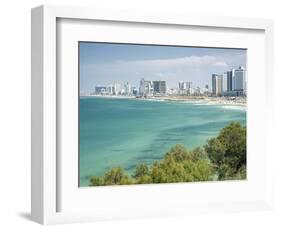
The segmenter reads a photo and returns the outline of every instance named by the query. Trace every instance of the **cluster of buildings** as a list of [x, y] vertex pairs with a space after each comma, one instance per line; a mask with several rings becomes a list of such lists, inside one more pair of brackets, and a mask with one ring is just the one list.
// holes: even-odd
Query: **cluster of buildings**
[[166, 81], [149, 81], [143, 79], [143, 77], [140, 81], [139, 91], [138, 95], [142, 97], [157, 96], [164, 96], [167, 94], [167, 90]]
[[157, 96], [164, 96], [167, 94], [167, 90], [166, 81], [149, 81], [143, 79], [143, 77], [140, 81], [140, 84], [138, 88], [134, 86], [133, 86], [127, 82], [126, 84], [121, 84], [117, 83], [105, 86], [103, 86], [99, 85], [95, 86], [95, 94], [98, 95], [113, 95], [134, 96], [146, 97]]
[[178, 85], [178, 89], [177, 94], [180, 95], [192, 95], [196, 96], [203, 95], [208, 95], [209, 93], [209, 86], [207, 85], [204, 86], [206, 87], [201, 88], [197, 86], [198, 87], [192, 87], [192, 82], [190, 81], [183, 82], [185, 81], [180, 81]]
[[117, 83], [111, 84], [106, 86], [100, 85], [95, 86], [95, 93], [93, 94], [100, 95], [126, 95], [128, 96], [137, 95], [138, 90], [137, 89], [137, 88], [132, 86], [132, 85], [127, 82], [128, 83], [123, 84]]
[[238, 69], [232, 69], [223, 74], [212, 74], [212, 95], [217, 96], [246, 96], [247, 94], [247, 90], [246, 86], [247, 82], [247, 72], [244, 68], [240, 66]]
[[180, 81], [178, 84], [178, 88], [168, 88], [166, 81], [159, 80], [155, 81], [145, 80], [143, 77], [140, 81], [139, 87], [132, 86], [128, 82], [124, 84], [116, 83], [105, 86], [97, 85], [95, 88], [95, 95], [120, 95], [127, 96], [146, 97], [175, 95], [187, 95], [198, 96], [202, 95], [209, 96], [246, 96], [247, 93], [246, 88], [246, 77], [247, 71], [241, 66], [237, 69], [232, 69], [222, 74], [212, 74], [212, 90], [206, 83], [205, 87], [193, 87], [192, 82], [190, 81]]

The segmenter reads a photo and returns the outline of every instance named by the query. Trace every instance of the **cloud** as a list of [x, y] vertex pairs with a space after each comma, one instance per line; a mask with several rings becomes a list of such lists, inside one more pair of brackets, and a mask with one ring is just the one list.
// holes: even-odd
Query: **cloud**
[[194, 85], [203, 86], [211, 83], [211, 73], [222, 73], [234, 66], [243, 65], [245, 56], [231, 55], [227, 56], [221, 55], [214, 56], [208, 55], [204, 55], [200, 56], [188, 56], [173, 58], [134, 60], [116, 60], [110, 63], [104, 63], [82, 64], [80, 69], [81, 71], [81, 88], [87, 88], [97, 84], [108, 84], [114, 82], [129, 82], [138, 86], [140, 78], [143, 78], [151, 80], [166, 80], [169, 86], [176, 86], [180, 80], [190, 80], [194, 82]]
[[185, 67], [192, 67], [210, 65], [218, 66], [222, 66], [226, 67], [227, 65], [222, 59], [222, 57], [210, 56], [206, 55], [204, 56], [189, 56], [177, 58], [163, 59], [138, 60], [130, 61], [126, 61], [118, 60], [111, 64], [110, 63], [111, 67], [113, 67], [120, 66], [118, 67], [127, 66], [139, 68], [143, 68], [156, 69], [162, 70], [174, 68]]
[[214, 66], [223, 67], [228, 67], [227, 63], [220, 61], [215, 63], [214, 62]]
[[217, 56], [212, 56], [207, 55], [203, 56], [188, 56], [176, 58], [162, 59], [133, 60], [117, 60], [111, 63], [87, 64], [82, 65], [82, 71], [87, 72], [89, 75], [91, 72], [96, 74], [103, 75], [116, 74], [114, 75], [123, 74], [128, 74], [141, 75], [144, 73], [149, 73], [152, 75], [160, 76], [159, 73], [161, 73], [161, 75], [165, 75], [167, 72], [176, 74], [194, 70], [210, 68], [225, 68], [229, 67], [223, 57]]

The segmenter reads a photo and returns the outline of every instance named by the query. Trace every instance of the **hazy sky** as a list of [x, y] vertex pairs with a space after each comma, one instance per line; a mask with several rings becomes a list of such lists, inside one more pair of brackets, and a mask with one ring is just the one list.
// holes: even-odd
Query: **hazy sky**
[[148, 80], [166, 80], [168, 88], [177, 87], [179, 81], [193, 81], [193, 87], [197, 86], [202, 87], [206, 84], [211, 85], [211, 76], [213, 73], [222, 74], [226, 71], [232, 68], [238, 68], [238, 66], [242, 66], [246, 67], [246, 50], [242, 49], [203, 48], [193, 47], [160, 46], [152, 45], [140, 45], [118, 44], [108, 43], [80, 42], [80, 64], [80, 91], [92, 91], [96, 85], [106, 85], [115, 83], [119, 83], [123, 84], [128, 82], [135, 86], [139, 87], [139, 82], [141, 78]]

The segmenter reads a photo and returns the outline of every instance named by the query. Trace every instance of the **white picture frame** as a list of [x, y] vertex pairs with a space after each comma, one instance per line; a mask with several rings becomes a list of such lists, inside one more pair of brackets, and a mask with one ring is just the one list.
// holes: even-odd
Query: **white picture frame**
[[[32, 184], [31, 193], [32, 200], [31, 207], [32, 219], [42, 224], [51, 224], [102, 220], [167, 216], [212, 212], [218, 212], [268, 209], [272, 207], [272, 181], [271, 170], [272, 150], [270, 146], [270, 134], [273, 126], [271, 117], [275, 103], [271, 89], [274, 83], [273, 66], [273, 21], [264, 19], [256, 19], [221, 17], [179, 15], [142, 12], [105, 10], [86, 8], [45, 5], [32, 9], [32, 131]], [[63, 163], [65, 169], [69, 169], [75, 162], [74, 158], [69, 163], [64, 163], [64, 158], [57, 154], [59, 150], [59, 113], [61, 109], [58, 99], [61, 94], [57, 76], [59, 72], [58, 67], [61, 63], [57, 55], [59, 51], [58, 40], [61, 20], [68, 20], [71, 24], [75, 21], [102, 22], [114, 27], [116, 22], [129, 23], [131, 28], [134, 24], [174, 29], [189, 27], [205, 30], [211, 29], [231, 31], [236, 30], [246, 34], [252, 30], [262, 35], [259, 44], [265, 45], [260, 50], [259, 64], [261, 65], [260, 83], [251, 82], [253, 95], [258, 96], [262, 101], [260, 105], [255, 98], [250, 97], [248, 102], [251, 108], [250, 118], [253, 117], [250, 124], [253, 128], [256, 122], [263, 121], [262, 132], [256, 134], [250, 131], [250, 140], [266, 138], [266, 142], [260, 143], [257, 149], [252, 148], [252, 150], [261, 151], [256, 164], [250, 156], [251, 163], [255, 169], [253, 173], [257, 171], [259, 164], [263, 166], [262, 171], [263, 175], [261, 181], [255, 180], [251, 189], [250, 184], [233, 182], [221, 183], [189, 184], [189, 190], [183, 195], [182, 190], [187, 188], [185, 184], [145, 185], [137, 187], [133, 186], [122, 186], [118, 188], [98, 188], [94, 190], [74, 188], [75, 183], [69, 182], [65, 183], [65, 171], [60, 169]], [[239, 190], [248, 192], [248, 196], [243, 197], [239, 195], [234, 199], [229, 200], [220, 195], [212, 200], [207, 197], [200, 202], [196, 194], [200, 194], [200, 190], [206, 190], [215, 191], [216, 187], [222, 191]], [[153, 203], [153, 200], [144, 201], [148, 194], [172, 194], [173, 190], [178, 197], [178, 200], [170, 200], [162, 205], [158, 202]], [[103, 207], [97, 202], [109, 196], [113, 205], [109, 203]], [[112, 197], [128, 198], [123, 201], [124, 207], [119, 203], [114, 204]], [[86, 199], [80, 200], [80, 196], [89, 198], [93, 193], [96, 198], [87, 205]], [[193, 196], [193, 201], [179, 202], [185, 195]], [[264, 83], [264, 91], [260, 93], [253, 87], [259, 87]], [[132, 202], [135, 196], [139, 197], [140, 202], [132, 206]], [[71, 87], [64, 84], [64, 91], [73, 91]], [[253, 199], [248, 199], [257, 188], [260, 192], [256, 191], [256, 196], [252, 195]], [[164, 43], [159, 37], [154, 42]], [[74, 190], [68, 194], [67, 188]], [[106, 39], [103, 34], [100, 39]], [[247, 45], [251, 41], [249, 36]], [[218, 38], [218, 45], [222, 38]], [[84, 33], [88, 38], [86, 29]], [[235, 43], [237, 48], [240, 43]], [[239, 41], [238, 37], [233, 39]], [[81, 27], [79, 23], [76, 27]], [[171, 40], [171, 45], [175, 41]], [[64, 204], [62, 209], [62, 200]]]

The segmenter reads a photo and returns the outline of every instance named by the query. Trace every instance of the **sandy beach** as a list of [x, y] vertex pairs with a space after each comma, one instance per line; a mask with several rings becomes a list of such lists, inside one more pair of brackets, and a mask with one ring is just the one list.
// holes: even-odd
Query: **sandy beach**
[[160, 96], [154, 97], [156, 96], [146, 97], [142, 97], [119, 95], [85, 95], [87, 98], [88, 96], [93, 97], [112, 98], [112, 99], [116, 98], [117, 99], [126, 99], [147, 100], [168, 101], [184, 102], [191, 103], [213, 104], [222, 105], [229, 105], [246, 106], [247, 102], [247, 101], [246, 97], [221, 97], [201, 96]]
[[200, 103], [214, 104], [229, 105], [233, 105], [246, 106], [246, 103], [247, 101], [245, 97], [216, 97], [198, 96], [171, 96], [167, 97], [161, 97], [162, 100], [173, 101], [179, 101], [188, 102], [193, 103], [191, 102]]

